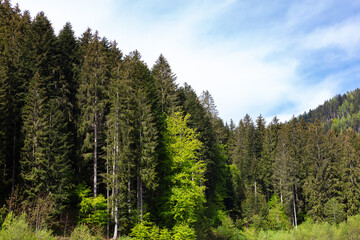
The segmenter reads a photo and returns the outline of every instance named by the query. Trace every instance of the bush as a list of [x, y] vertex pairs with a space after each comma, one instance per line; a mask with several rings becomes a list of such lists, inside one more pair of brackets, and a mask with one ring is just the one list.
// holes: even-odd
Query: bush
[[26, 218], [26, 217], [25, 213], [17, 217], [11, 212], [7, 215], [7, 216], [4, 222], [0, 231], [0, 240], [40, 240], [38, 239], [45, 240], [49, 240], [54, 239], [51, 234], [51, 232], [45, 229], [40, 230], [35, 233], [29, 224]]
[[190, 240], [194, 240], [196, 239], [196, 235], [195, 230], [187, 225], [181, 224], [177, 225], [173, 228], [173, 234], [172, 239], [177, 240], [183, 240], [185, 239]]
[[164, 229], [160, 230], [158, 226], [157, 227], [154, 223], [147, 221], [143, 221], [135, 226], [131, 231], [130, 237], [131, 236], [135, 238], [133, 239], [141, 239], [160, 240], [167, 240], [171, 239], [171, 233], [167, 230], [169, 229]]
[[76, 227], [71, 235], [70, 240], [85, 240], [83, 239], [90, 240], [94, 240], [101, 239], [101, 237], [97, 237], [93, 236], [89, 228], [84, 224], [81, 224]]
[[215, 238], [221, 240], [219, 239], [230, 240], [239, 240], [244, 239], [246, 238], [242, 235], [240, 230], [235, 226], [233, 221], [229, 216], [225, 216], [222, 221], [222, 224], [215, 229], [213, 231]]

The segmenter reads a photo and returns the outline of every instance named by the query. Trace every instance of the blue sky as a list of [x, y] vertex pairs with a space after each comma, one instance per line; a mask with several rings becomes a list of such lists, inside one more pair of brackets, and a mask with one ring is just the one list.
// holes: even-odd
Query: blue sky
[[209, 90], [213, 97], [218, 108], [220, 117], [227, 121], [232, 119], [237, 123], [247, 112], [254, 119], [261, 114], [269, 121], [273, 116], [277, 116], [283, 121], [316, 107], [335, 95], [352, 90], [360, 86], [360, 1], [356, 0], [279, 1], [243, 0], [155, 0], [151, 1], [141, 0], [67, 0], [57, 1], [35, 0], [13, 0], [13, 4], [18, 3], [22, 10], [28, 9], [33, 17], [40, 11], [44, 11], [52, 23], [57, 34], [67, 21], [71, 22], [76, 35], [80, 36], [89, 27], [111, 40], [116, 40], [121, 50], [126, 54], [138, 48], [150, 69], [161, 52], [167, 58], [181, 86], [185, 81], [192, 86], [198, 94], [205, 90]]

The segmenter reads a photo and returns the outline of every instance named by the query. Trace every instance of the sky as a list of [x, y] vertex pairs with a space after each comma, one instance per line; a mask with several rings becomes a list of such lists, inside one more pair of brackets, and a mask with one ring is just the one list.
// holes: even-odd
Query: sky
[[337, 94], [342, 94], [360, 87], [360, 0], [354, 0], [285, 0], [281, 1], [245, 0], [103, 0], [64, 0], [60, 1], [38, 0], [12, 0], [13, 5], [18, 3], [21, 10], [29, 10], [32, 17], [42, 10], [49, 19], [57, 35], [67, 21], [71, 23], [76, 36], [80, 37], [88, 27], [110, 40], [116, 40], [120, 49], [126, 54], [136, 49], [140, 52], [144, 61], [151, 68], [161, 53], [165, 56], [177, 78], [177, 82], [181, 87], [186, 81], [199, 95], [207, 89], [213, 97], [221, 118], [226, 122], [232, 120], [236, 123], [248, 113], [254, 120], [261, 114], [268, 122], [276, 115], [282, 122], [316, 107]]

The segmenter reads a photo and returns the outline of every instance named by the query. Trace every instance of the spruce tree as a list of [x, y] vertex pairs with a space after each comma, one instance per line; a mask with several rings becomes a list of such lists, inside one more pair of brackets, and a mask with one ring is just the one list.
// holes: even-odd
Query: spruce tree
[[175, 82], [176, 78], [175, 74], [173, 73], [169, 64], [166, 58], [161, 54], [155, 63], [152, 69], [152, 74], [156, 88], [157, 94], [160, 98], [161, 112], [166, 114], [170, 114], [176, 110], [178, 105], [177, 86]]
[[31, 81], [29, 85], [30, 87], [27, 95], [26, 102], [22, 116], [24, 123], [22, 130], [24, 137], [24, 145], [22, 149], [21, 164], [21, 175], [25, 185], [25, 192], [28, 198], [32, 200], [49, 191], [48, 186], [48, 179], [47, 175], [50, 171], [49, 166], [49, 161], [46, 150], [48, 138], [47, 131], [48, 127], [46, 103], [47, 100], [45, 88], [42, 86], [40, 74], [36, 73]]
[[87, 44], [83, 46], [81, 50], [84, 52], [83, 60], [79, 75], [79, 86], [77, 94], [77, 105], [79, 110], [78, 129], [78, 133], [81, 140], [81, 153], [83, 160], [87, 163], [92, 160], [93, 162], [93, 194], [96, 198], [98, 191], [98, 168], [101, 146], [103, 142], [101, 135], [104, 124], [105, 104], [105, 88], [108, 81], [108, 70], [106, 64], [106, 49], [101, 43], [97, 31], [94, 36], [92, 36]]
[[2, 186], [7, 188], [11, 182], [11, 193], [14, 193], [15, 187], [15, 181], [19, 173], [17, 170], [20, 154], [21, 136], [20, 138], [21, 114], [21, 109], [24, 104], [26, 89], [29, 80], [33, 75], [29, 74], [28, 67], [29, 60], [25, 57], [28, 50], [26, 43], [29, 38], [30, 18], [28, 12], [21, 13], [18, 6], [12, 7], [9, 1], [0, 1], [0, 20], [1, 24], [0, 29], [0, 67], [2, 86], [2, 102], [7, 102], [4, 106], [2, 117], [3, 124], [2, 133], [2, 140], [5, 141], [2, 145], [3, 168], [3, 174], [7, 176], [8, 182]]
[[347, 215], [353, 215], [358, 213], [360, 208], [360, 200], [359, 196], [360, 192], [358, 186], [360, 179], [359, 168], [360, 170], [360, 160], [359, 156], [360, 144], [359, 137], [352, 129], [348, 129], [343, 133], [342, 137], [343, 151], [340, 165], [341, 167], [341, 176], [342, 194], [343, 202], [345, 203]]
[[324, 211], [323, 207], [325, 203], [328, 199], [326, 197], [326, 193], [328, 189], [327, 180], [327, 174], [329, 162], [329, 155], [328, 157], [329, 149], [327, 148], [326, 139], [324, 134], [324, 130], [319, 120], [316, 119], [315, 123], [310, 125], [308, 130], [309, 134], [309, 140], [306, 147], [306, 158], [305, 160], [308, 167], [307, 171], [308, 173], [305, 180], [304, 187], [304, 191], [309, 209], [308, 213], [316, 220], [321, 220], [324, 216]]

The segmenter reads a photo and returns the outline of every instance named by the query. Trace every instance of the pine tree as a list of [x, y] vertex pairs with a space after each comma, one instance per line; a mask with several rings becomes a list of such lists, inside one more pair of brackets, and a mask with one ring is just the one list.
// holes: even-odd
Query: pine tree
[[342, 192], [341, 194], [346, 207], [345, 209], [348, 215], [353, 215], [359, 213], [360, 204], [360, 200], [359, 196], [360, 192], [358, 186], [360, 179], [359, 169], [360, 167], [360, 160], [359, 156], [360, 144], [359, 138], [352, 129], [348, 129], [342, 136], [341, 141], [343, 145], [343, 151], [341, 160], [340, 165]]
[[160, 98], [161, 111], [162, 113], [169, 114], [177, 110], [178, 102], [177, 90], [177, 86], [175, 82], [176, 80], [176, 76], [172, 71], [168, 62], [166, 58], [161, 54], [155, 63], [152, 69], [152, 74], [156, 88], [157, 94]]
[[[2, 137], [5, 142], [2, 146], [2, 156], [4, 161], [2, 166], [4, 167], [3, 171], [4, 177], [9, 175], [8, 180], [11, 178], [11, 193], [14, 193], [16, 177], [19, 173], [16, 171], [20, 155], [20, 144], [21, 109], [24, 105], [26, 86], [31, 76], [27, 74], [27, 64], [29, 61], [24, 57], [28, 49], [26, 45], [29, 33], [30, 23], [30, 17], [27, 11], [22, 16], [18, 7], [12, 7], [9, 1], [0, 1], [0, 20], [1, 24], [0, 29], [0, 67], [2, 86], [2, 101], [6, 101], [4, 112], [2, 115], [3, 119]], [[8, 183], [2, 186], [7, 187]], [[11, 174], [10, 173], [9, 169], [12, 169]]]
[[[75, 98], [77, 86], [77, 82], [75, 74], [75, 66], [78, 65], [78, 58], [77, 54], [78, 50], [78, 44], [74, 35], [74, 32], [70, 23], [66, 23], [62, 30], [60, 32], [57, 38], [56, 43], [56, 58], [57, 62], [56, 71], [56, 76], [57, 82], [55, 88], [59, 103], [62, 107], [68, 121], [73, 122], [75, 113]], [[68, 130], [74, 130], [74, 126], [70, 125]]]
[[[128, 96], [130, 89], [130, 84], [125, 78], [124, 70], [122, 62], [122, 53], [117, 48], [114, 42], [111, 49], [113, 64], [111, 70], [111, 76], [108, 91], [108, 96], [110, 104], [110, 109], [109, 113], [106, 117], [107, 121], [107, 184], [111, 191], [111, 203], [108, 202], [108, 206], [111, 205], [112, 209], [111, 209], [115, 224], [114, 229], [113, 238], [116, 239], [118, 235], [119, 221], [120, 203], [126, 200], [126, 187], [129, 178], [126, 166], [126, 162], [130, 159], [130, 148], [131, 140], [129, 136], [134, 131], [128, 119], [132, 116], [132, 109], [127, 107], [130, 105]], [[108, 191], [107, 196], [109, 202], [110, 195]]]
[[137, 165], [137, 174], [138, 194], [137, 192], [138, 200], [138, 209], [140, 216], [141, 222], [143, 218], [143, 201], [144, 189], [143, 185], [145, 185], [148, 190], [153, 190], [157, 187], [156, 176], [156, 158], [157, 134], [155, 126], [153, 122], [150, 106], [147, 104], [143, 94], [141, 93], [136, 97], [139, 101], [139, 154], [140, 152], [139, 159]]
[[327, 149], [326, 139], [324, 134], [324, 130], [319, 120], [316, 120], [315, 123], [309, 126], [309, 140], [306, 147], [306, 157], [305, 161], [308, 168], [306, 172], [308, 172], [305, 180], [304, 187], [304, 191], [309, 209], [308, 213], [313, 216], [314, 219], [319, 220], [323, 219], [324, 216], [323, 207], [325, 203], [328, 199], [326, 197], [326, 193], [328, 189], [326, 176], [328, 171], [329, 159], [328, 155], [329, 149]]
[[[9, 90], [9, 86], [7, 82], [7, 77], [5, 64], [0, 60], [0, 110], [1, 114], [0, 119], [0, 164], [3, 168], [3, 169], [0, 174], [1, 177], [0, 181], [2, 181], [2, 186], [5, 186], [7, 178], [7, 161], [6, 157], [7, 153], [7, 141], [6, 136], [7, 134], [6, 129], [7, 125], [6, 123], [8, 112], [8, 103], [7, 94]], [[0, 191], [4, 196], [5, 194], [4, 189], [0, 189]]]
[[49, 159], [47, 158], [46, 143], [48, 139], [47, 132], [48, 125], [46, 111], [46, 90], [41, 84], [41, 77], [37, 72], [29, 84], [30, 88], [27, 97], [22, 117], [24, 121], [24, 125], [22, 130], [24, 137], [24, 145], [22, 149], [21, 166], [21, 175], [24, 181], [26, 195], [32, 200], [41, 194], [49, 191], [48, 186], [48, 179], [46, 175], [49, 173]]
[[93, 161], [93, 193], [96, 198], [98, 191], [98, 169], [99, 157], [102, 143], [101, 133], [103, 126], [105, 110], [105, 89], [108, 79], [108, 70], [106, 64], [106, 49], [101, 43], [97, 31], [94, 36], [92, 36], [88, 43], [83, 47], [82, 51], [84, 51], [83, 61], [80, 72], [79, 81], [79, 85], [77, 97], [77, 105], [80, 112], [78, 122], [78, 130], [81, 140], [81, 150], [82, 156], [85, 162]]

